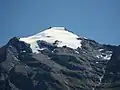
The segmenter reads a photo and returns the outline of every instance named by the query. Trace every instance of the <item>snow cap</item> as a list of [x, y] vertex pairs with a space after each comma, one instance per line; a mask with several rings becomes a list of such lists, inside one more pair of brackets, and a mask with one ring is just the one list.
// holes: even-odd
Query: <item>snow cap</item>
[[20, 40], [25, 42], [29, 44], [30, 44], [31, 48], [33, 52], [37, 52], [37, 54], [39, 49], [40, 51], [40, 49], [37, 43], [38, 40], [46, 41], [48, 43], [52, 44], [56, 42], [57, 41], [58, 41], [57, 44], [58, 47], [61, 47], [66, 46], [73, 49], [78, 49], [76, 48], [81, 47], [81, 40], [76, 39], [79, 38], [80, 38], [80, 37], [73, 33], [69, 31], [64, 27], [51, 27], [39, 33], [32, 36], [27, 37], [23, 38], [20, 38]]

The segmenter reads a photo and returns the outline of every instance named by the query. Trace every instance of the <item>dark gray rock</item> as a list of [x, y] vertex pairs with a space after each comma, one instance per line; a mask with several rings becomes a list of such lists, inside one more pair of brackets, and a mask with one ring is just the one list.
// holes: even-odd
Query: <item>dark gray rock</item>
[[[20, 39], [15, 37], [9, 41], [8, 44], [0, 48], [0, 90], [101, 90], [120, 90], [118, 89], [120, 82], [120, 71], [119, 67], [120, 63], [120, 47], [108, 45], [104, 45], [100, 44], [95, 41], [87, 39], [81, 38], [78, 39], [82, 40], [82, 48], [77, 48], [79, 49], [74, 50], [65, 46], [63, 47], [58, 47], [55, 45], [57, 41], [53, 45], [49, 44], [46, 42], [42, 41], [38, 41], [39, 47], [45, 48], [47, 49], [41, 50], [40, 49], [38, 54], [32, 53], [32, 51], [29, 44], [27, 44], [21, 41], [18, 40]], [[112, 54], [111, 52], [113, 52], [113, 54], [111, 60], [104, 58], [107, 54], [108, 55]], [[114, 88], [116, 89], [111, 89]]]

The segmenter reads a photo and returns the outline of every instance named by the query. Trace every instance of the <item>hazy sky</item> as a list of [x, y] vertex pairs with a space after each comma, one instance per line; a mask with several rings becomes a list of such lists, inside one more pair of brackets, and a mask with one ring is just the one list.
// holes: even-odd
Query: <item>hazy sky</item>
[[6, 44], [8, 40], [13, 37], [16, 36], [20, 37], [32, 35], [37, 33], [44, 29], [49, 27], [50, 26], [63, 26], [76, 33], [81, 36], [85, 36], [89, 38], [93, 39], [101, 43], [110, 44], [120, 44], [120, 0], [0, 0], [0, 45]]

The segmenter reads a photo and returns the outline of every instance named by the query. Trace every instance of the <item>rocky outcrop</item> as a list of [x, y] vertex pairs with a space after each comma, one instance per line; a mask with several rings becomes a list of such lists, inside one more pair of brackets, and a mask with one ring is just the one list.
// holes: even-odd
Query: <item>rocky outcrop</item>
[[104, 78], [102, 80], [101, 87], [102, 89], [100, 90], [119, 90], [120, 88], [120, 46], [116, 47], [115, 47], [113, 51], [113, 54], [110, 61], [108, 63], [106, 67]]
[[[39, 53], [32, 53], [32, 51], [29, 44], [24, 43], [26, 42], [19, 41], [19, 39], [15, 37], [9, 41], [8, 44], [0, 48], [0, 90], [99, 90], [97, 89], [104, 90], [119, 90], [120, 72], [119, 68], [120, 54], [120, 47], [103, 45], [96, 42], [92, 40], [81, 38], [82, 40], [82, 46], [81, 48], [73, 49], [69, 48], [66, 46], [60, 47], [56, 47], [53, 43], [53, 45], [46, 43], [48, 42], [38, 41], [39, 46], [44, 46], [44, 49], [39, 50]], [[112, 54], [112, 58], [109, 60], [111, 56]]]

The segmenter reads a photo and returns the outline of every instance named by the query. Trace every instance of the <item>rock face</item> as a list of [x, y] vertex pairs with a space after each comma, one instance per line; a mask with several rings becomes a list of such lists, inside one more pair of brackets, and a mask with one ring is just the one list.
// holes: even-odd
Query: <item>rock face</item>
[[59, 47], [55, 44], [59, 41], [56, 40], [54, 44], [51, 44], [46, 41], [42, 40], [38, 40], [37, 42], [38, 46], [43, 48], [39, 48], [37, 53], [33, 53], [30, 44], [20, 40], [16, 37], [14, 37], [4, 46], [0, 48], [0, 90], [119, 90], [120, 88], [120, 46], [102, 45], [93, 40], [82, 38], [78, 38], [76, 39], [81, 40], [81, 47], [74, 49], [71, 48], [66, 46]]
[[116, 47], [115, 46], [113, 53], [113, 54], [110, 61], [108, 63], [106, 67], [106, 71], [104, 77], [102, 81], [102, 85], [101, 83], [102, 89], [100, 90], [120, 90], [120, 46]]

